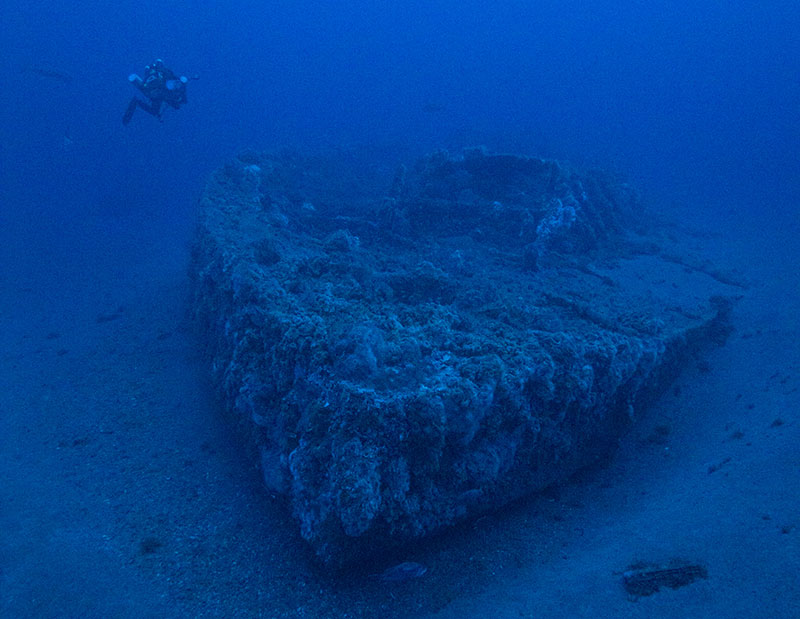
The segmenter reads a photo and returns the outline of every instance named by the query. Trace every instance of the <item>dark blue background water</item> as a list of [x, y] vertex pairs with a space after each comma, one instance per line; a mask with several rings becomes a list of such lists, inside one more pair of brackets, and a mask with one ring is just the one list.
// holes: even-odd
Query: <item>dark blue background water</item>
[[[613, 166], [626, 172], [647, 192], [668, 200], [696, 199], [705, 208], [752, 202], [756, 208], [776, 208], [798, 189], [797, 143], [800, 136], [800, 10], [795, 2], [689, 1], [585, 2], [563, 1], [447, 2], [151, 2], [125, 3], [52, 1], [44, 4], [8, 0], [2, 18], [0, 113], [0, 188], [5, 222], [28, 213], [78, 217], [84, 212], [171, 213], [182, 231], [207, 173], [244, 147], [355, 145], [372, 142], [401, 143], [415, 150], [478, 144]], [[163, 125], [140, 112], [126, 128], [120, 117], [133, 90], [125, 78], [158, 56], [179, 73], [199, 74], [202, 80], [189, 84], [189, 104], [180, 111], [167, 110]], [[69, 85], [20, 70], [36, 64], [62, 69], [76, 78]], [[63, 146], [65, 131], [75, 143]]]

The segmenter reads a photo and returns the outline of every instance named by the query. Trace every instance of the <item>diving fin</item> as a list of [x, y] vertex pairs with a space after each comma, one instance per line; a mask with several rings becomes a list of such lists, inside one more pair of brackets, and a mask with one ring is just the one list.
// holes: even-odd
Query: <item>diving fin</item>
[[137, 106], [137, 102], [136, 98], [133, 98], [128, 105], [122, 120], [123, 125], [127, 125], [130, 121], [135, 111]]

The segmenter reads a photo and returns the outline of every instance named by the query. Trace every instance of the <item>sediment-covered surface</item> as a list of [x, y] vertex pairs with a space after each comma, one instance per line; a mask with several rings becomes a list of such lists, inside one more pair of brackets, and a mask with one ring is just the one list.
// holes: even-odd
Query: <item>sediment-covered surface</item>
[[363, 554], [418, 539], [557, 482], [609, 453], [619, 438], [700, 345], [725, 339], [730, 299], [740, 292], [736, 279], [672, 249], [669, 237], [653, 229], [634, 191], [600, 172], [577, 172], [552, 161], [468, 151], [455, 157], [439, 152], [384, 179], [353, 164], [292, 156], [245, 154], [212, 176], [204, 196], [192, 262], [195, 310], [207, 339], [215, 379], [224, 404], [241, 424], [270, 490], [288, 496], [301, 533], [324, 563], [337, 566]]

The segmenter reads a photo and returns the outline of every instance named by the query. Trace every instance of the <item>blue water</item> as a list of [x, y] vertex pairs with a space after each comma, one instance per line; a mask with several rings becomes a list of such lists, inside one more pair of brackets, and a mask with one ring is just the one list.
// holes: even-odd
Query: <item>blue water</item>
[[[317, 149], [375, 147], [409, 164], [408, 157], [442, 147], [455, 150], [474, 145], [607, 167], [625, 173], [653, 203], [680, 213], [695, 209], [722, 231], [734, 218], [758, 222], [796, 221], [800, 171], [797, 155], [800, 138], [800, 8], [796, 1], [638, 0], [628, 2], [555, 0], [367, 2], [233, 1], [229, 2], [25, 2], [6, 0], [0, 21], [0, 284], [4, 293], [0, 313], [7, 324], [3, 385], [19, 384], [24, 367], [34, 376], [22, 397], [5, 396], [5, 428], [19, 428], [11, 413], [59, 378], [38, 377], [35, 361], [7, 362], [30, 353], [9, 347], [55, 330], [66, 340], [75, 315], [85, 322], [128, 301], [133, 289], [157, 297], [163, 281], [179, 282], [185, 267], [197, 201], [208, 175], [242, 149]], [[120, 120], [134, 90], [126, 79], [158, 56], [177, 73], [200, 76], [188, 85], [188, 104], [179, 110], [166, 109], [162, 123], [139, 110], [127, 127]], [[59, 604], [28, 604], [18, 589], [23, 578], [7, 562], [24, 555], [15, 538], [0, 557], [0, 578], [14, 572], [14, 599], [5, 606], [38, 616], [58, 616]], [[123, 616], [136, 616], [131, 607], [93, 606]], [[32, 70], [38, 67], [72, 76], [69, 82]], [[25, 511], [2, 515], [25, 529]], [[110, 599], [110, 586], [91, 593], [95, 599]], [[86, 342], [77, 335], [67, 344], [73, 352]], [[1, 445], [28, 445], [7, 434]], [[784, 259], [796, 260], [796, 251], [787, 249]]]
[[[487, 8], [484, 2], [415, 2], [409, 3], [343, 2], [122, 3], [111, 8], [101, 2], [40, 4], [9, 1], [4, 12], [2, 39], [3, 83], [0, 104], [1, 181], [4, 194], [29, 193], [86, 201], [121, 192], [132, 205], [174, 203], [174, 197], [197, 190], [206, 174], [239, 148], [279, 145], [334, 144], [400, 140], [422, 147], [473, 143], [616, 165], [650, 189], [681, 198], [702, 192], [710, 201], [792, 194], [799, 178], [794, 152], [800, 133], [800, 61], [795, 51], [800, 12], [794, 2], [606, 2], [505, 1]], [[187, 108], [167, 115], [163, 127], [144, 117], [124, 129], [118, 121], [132, 90], [125, 78], [159, 56], [178, 73], [199, 74], [202, 80], [190, 84]], [[28, 65], [48, 65], [70, 73], [76, 79], [68, 85], [18, 71]], [[66, 158], [57, 148], [67, 130], [77, 146]], [[429, 103], [442, 109], [426, 113]]]

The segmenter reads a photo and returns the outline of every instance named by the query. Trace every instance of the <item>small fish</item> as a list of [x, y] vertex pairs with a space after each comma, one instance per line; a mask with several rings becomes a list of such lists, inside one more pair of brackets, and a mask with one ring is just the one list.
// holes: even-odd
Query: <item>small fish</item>
[[63, 71], [45, 66], [31, 66], [23, 69], [23, 72], [28, 73], [32, 73], [39, 76], [56, 80], [66, 84], [71, 83], [73, 79], [71, 75]]
[[445, 111], [445, 106], [441, 104], [436, 102], [426, 102], [422, 107], [423, 111], [430, 114], [437, 114], [441, 112]]
[[414, 562], [404, 562], [388, 568], [376, 576], [381, 582], [399, 582], [407, 580], [419, 578], [426, 574], [428, 570], [427, 566]]

